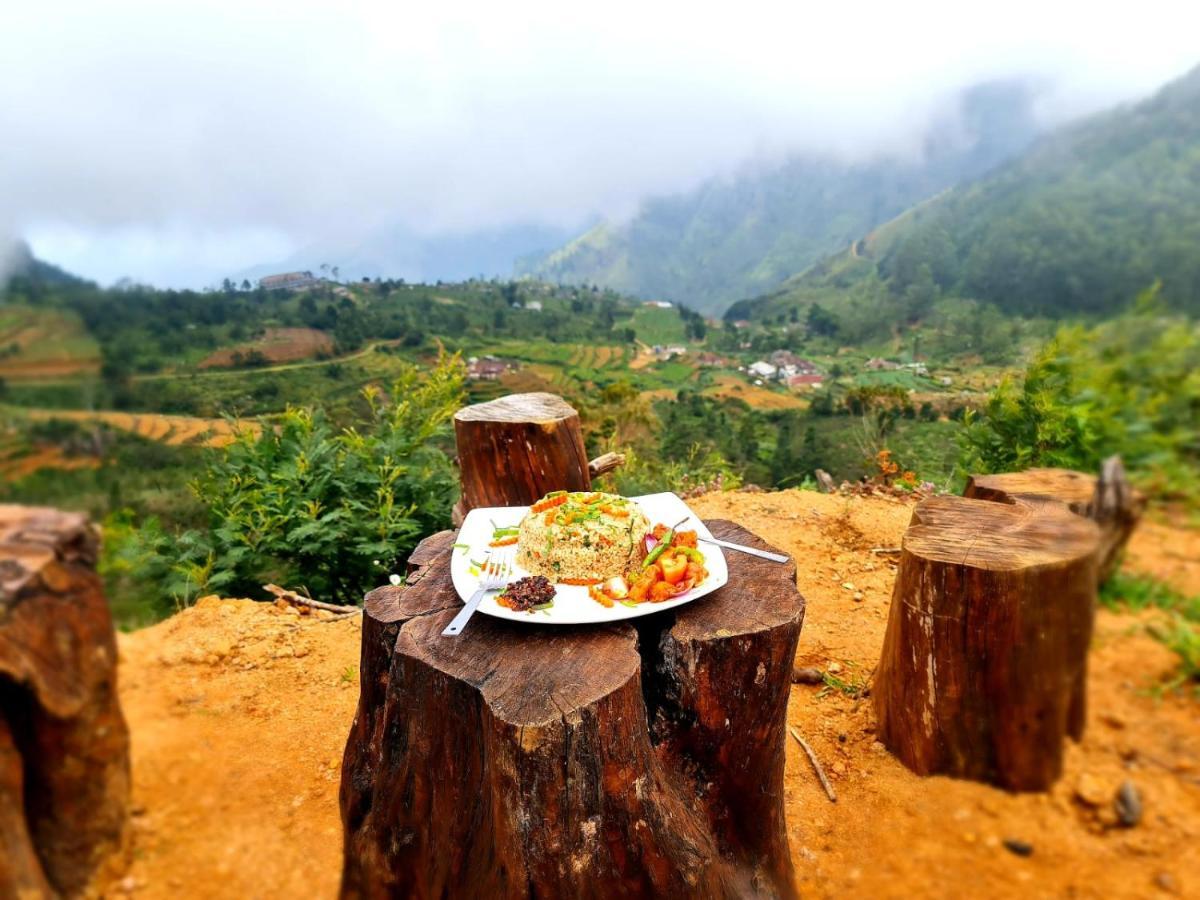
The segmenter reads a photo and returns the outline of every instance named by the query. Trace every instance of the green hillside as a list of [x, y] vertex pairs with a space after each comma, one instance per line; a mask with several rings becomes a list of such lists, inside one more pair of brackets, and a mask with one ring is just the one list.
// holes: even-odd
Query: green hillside
[[1181, 311], [1200, 312], [1200, 214], [1200, 67], [1141, 103], [1091, 118], [1041, 140], [1023, 157], [968, 185], [952, 189], [892, 221], [842, 253], [823, 260], [770, 295], [735, 305], [727, 317], [766, 320], [791, 315], [793, 309], [820, 303], [853, 320], [855, 304], [868, 304], [891, 322], [917, 321], [947, 297], [970, 298], [997, 306], [1006, 313], [1037, 316], [1114, 313], [1151, 282], [1162, 280], [1162, 300]]
[[1028, 90], [1020, 83], [984, 84], [964, 93], [954, 116], [934, 124], [925, 140], [925, 151], [920, 159], [883, 158], [855, 165], [819, 157], [795, 157], [780, 165], [711, 180], [689, 193], [649, 199], [630, 222], [620, 225], [603, 222], [554, 253], [520, 263], [524, 274], [562, 283], [597, 284], [640, 297], [673, 300], [705, 313], [718, 313], [734, 301], [766, 292], [823, 256], [843, 248], [871, 228], [950, 185], [987, 170], [1027, 146], [1034, 133]]

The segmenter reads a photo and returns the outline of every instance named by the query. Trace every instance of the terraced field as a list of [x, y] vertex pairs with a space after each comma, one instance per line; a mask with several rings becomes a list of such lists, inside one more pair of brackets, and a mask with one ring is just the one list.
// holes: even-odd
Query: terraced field
[[211, 447], [225, 446], [234, 441], [239, 433], [250, 431], [257, 433], [261, 428], [259, 423], [147, 413], [132, 413], [108, 411], [66, 410], [33, 410], [21, 410], [24, 416], [33, 421], [63, 420], [84, 423], [101, 423], [173, 446], [192, 445]]
[[100, 350], [77, 316], [61, 311], [42, 309], [21, 305], [0, 306], [0, 377], [11, 380], [49, 377], [98, 372], [100, 365]]
[[334, 346], [333, 338], [325, 332], [317, 329], [301, 327], [267, 328], [260, 338], [236, 346], [216, 351], [203, 360], [199, 365], [200, 369], [236, 366], [238, 357], [257, 352], [270, 363], [280, 363], [293, 362], [332, 353]]

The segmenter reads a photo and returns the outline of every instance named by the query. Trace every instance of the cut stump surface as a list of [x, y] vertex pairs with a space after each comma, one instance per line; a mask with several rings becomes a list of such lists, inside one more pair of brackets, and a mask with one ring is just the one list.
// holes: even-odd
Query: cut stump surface
[[1104, 463], [1099, 477], [1062, 468], [1033, 468], [1021, 472], [970, 476], [964, 494], [968, 498], [1012, 504], [1023, 503], [1043, 507], [1049, 504], [1061, 504], [1076, 514], [1095, 521], [1099, 528], [1099, 579], [1102, 583], [1116, 571], [1123, 551], [1146, 506], [1146, 497], [1128, 484], [1119, 458], [1113, 457]]
[[[795, 568], [732, 553], [729, 585], [684, 607], [605, 627], [524, 626], [477, 615], [461, 638], [443, 638], [440, 633], [461, 605], [451, 583], [448, 564], [453, 534], [430, 537], [414, 554], [409, 587], [380, 589], [369, 595], [364, 619], [360, 702], [345, 753], [341, 797], [345, 839], [343, 897], [552, 896], [792, 897], [795, 891], [783, 815], [784, 740], [792, 661], [805, 605], [795, 586]], [[766, 548], [766, 544], [731, 522], [710, 522], [718, 537]]]

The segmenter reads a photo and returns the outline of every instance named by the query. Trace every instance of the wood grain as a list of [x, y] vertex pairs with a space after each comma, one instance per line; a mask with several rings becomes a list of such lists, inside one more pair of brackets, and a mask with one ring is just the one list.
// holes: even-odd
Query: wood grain
[[937, 497], [918, 504], [904, 539], [882, 654], [873, 689], [880, 740], [917, 774], [943, 773], [990, 782], [1015, 790], [1045, 790], [1061, 773], [1064, 736], [1080, 739], [1084, 725], [1087, 651], [1091, 635], [1097, 584], [1098, 526], [1056, 503], [1049, 505], [991, 503], [956, 497]]
[[0, 505], [0, 896], [80, 895], [94, 889], [123, 865], [129, 797], [129, 738], [116, 693], [116, 645], [111, 619], [95, 568], [98, 541], [85, 516], [46, 509]]

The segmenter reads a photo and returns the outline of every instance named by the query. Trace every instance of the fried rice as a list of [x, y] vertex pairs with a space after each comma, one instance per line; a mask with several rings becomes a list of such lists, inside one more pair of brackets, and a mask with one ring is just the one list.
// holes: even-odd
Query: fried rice
[[618, 575], [624, 575], [643, 560], [646, 554], [645, 541], [651, 525], [636, 504], [624, 497], [600, 492], [554, 492], [534, 505], [519, 525], [517, 564], [530, 573], [543, 575], [554, 582], [574, 581], [578, 583], [599, 582]]

